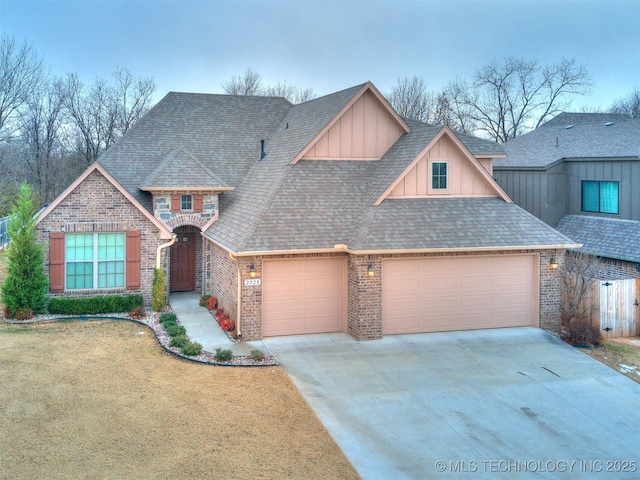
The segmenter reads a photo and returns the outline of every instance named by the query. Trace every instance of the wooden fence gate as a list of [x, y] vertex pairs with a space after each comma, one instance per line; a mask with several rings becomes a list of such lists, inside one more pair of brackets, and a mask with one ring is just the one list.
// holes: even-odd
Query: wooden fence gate
[[599, 281], [595, 282], [592, 288], [592, 298], [599, 302], [599, 308], [594, 309], [591, 320], [592, 324], [600, 327], [604, 338], [612, 338], [634, 336], [639, 335], [638, 325], [640, 293], [640, 279], [629, 279], [627, 280], [619, 280]]

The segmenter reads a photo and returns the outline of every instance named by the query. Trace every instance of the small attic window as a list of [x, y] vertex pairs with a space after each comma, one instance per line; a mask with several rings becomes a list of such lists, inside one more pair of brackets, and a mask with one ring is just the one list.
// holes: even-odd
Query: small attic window
[[571, 124], [571, 125], [564, 126], [566, 127], [564, 128], [568, 130], [574, 127], [574, 125]]
[[614, 122], [608, 122], [604, 123], [605, 128], [606, 127], [610, 127], [609, 126], [613, 125]]

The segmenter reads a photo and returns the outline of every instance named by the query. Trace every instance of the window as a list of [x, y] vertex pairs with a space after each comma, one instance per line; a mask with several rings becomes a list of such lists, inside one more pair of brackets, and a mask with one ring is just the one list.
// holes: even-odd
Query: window
[[447, 189], [447, 162], [432, 162], [432, 189]]
[[610, 181], [582, 181], [582, 211], [591, 212], [613, 214], [619, 214], [619, 186], [618, 182]]
[[121, 288], [125, 286], [125, 233], [83, 233], [81, 234], [66, 234], [65, 239], [66, 285], [67, 290], [80, 289], [111, 288]]
[[193, 199], [192, 195], [181, 195], [181, 210], [192, 210], [193, 208]]

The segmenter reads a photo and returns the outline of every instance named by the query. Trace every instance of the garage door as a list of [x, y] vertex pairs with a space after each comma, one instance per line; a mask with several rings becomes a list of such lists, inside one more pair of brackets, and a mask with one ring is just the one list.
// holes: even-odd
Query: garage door
[[456, 257], [418, 259], [396, 259], [383, 261], [383, 334], [410, 333], [538, 325], [538, 255], [505, 255], [501, 256]]
[[322, 258], [318, 259], [304, 259], [263, 261], [263, 336], [269, 336], [336, 332], [345, 330], [346, 320], [346, 258]]

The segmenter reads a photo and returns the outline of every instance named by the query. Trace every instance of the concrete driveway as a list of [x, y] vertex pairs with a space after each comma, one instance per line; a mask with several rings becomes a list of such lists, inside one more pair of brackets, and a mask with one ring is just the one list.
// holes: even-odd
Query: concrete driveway
[[334, 334], [269, 338], [263, 342], [273, 353], [362, 477], [366, 479], [491, 478], [640, 478], [640, 385], [535, 327], [462, 332], [389, 336], [379, 341], [358, 342], [346, 334]]

